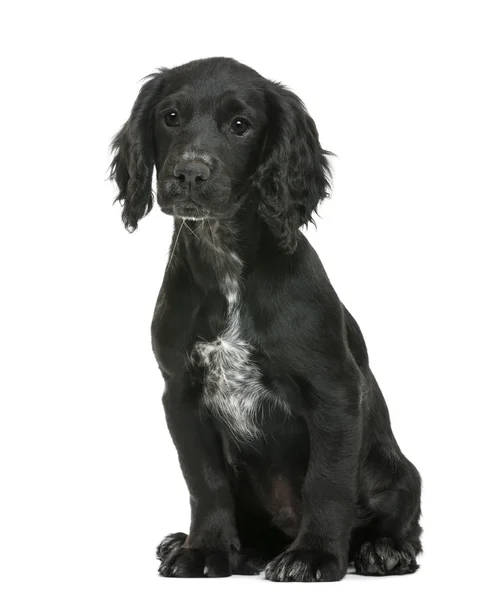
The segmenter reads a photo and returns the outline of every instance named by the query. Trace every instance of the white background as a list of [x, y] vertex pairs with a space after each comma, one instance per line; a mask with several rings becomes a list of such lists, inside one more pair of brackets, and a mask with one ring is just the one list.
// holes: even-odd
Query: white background
[[[486, 598], [493, 561], [493, 495], [488, 494], [493, 472], [493, 225], [495, 144], [494, 21], [489, 2], [218, 2], [164, 2], [19, 3], [2, 14], [1, 201], [2, 308], [1, 313], [1, 575], [2, 598], [169, 598], [174, 594], [285, 597], [308, 593], [327, 598], [416, 596], [477, 589]], [[368, 344], [372, 366], [386, 396], [396, 434], [404, 452], [416, 463], [424, 478], [424, 554], [415, 576], [373, 579], [349, 575], [339, 584], [274, 584], [257, 577], [193, 581], [160, 579], [156, 574], [154, 547], [166, 533], [188, 529], [188, 499], [165, 423], [161, 403], [162, 381], [151, 352], [149, 326], [170, 243], [171, 220], [154, 210], [131, 236], [124, 230], [107, 175], [109, 139], [127, 118], [139, 87], [138, 80], [156, 68], [216, 55], [232, 56], [270, 78], [284, 82], [303, 98], [318, 126], [323, 146], [335, 152], [335, 195], [323, 206], [317, 230], [308, 231], [339, 294], [361, 325]]]

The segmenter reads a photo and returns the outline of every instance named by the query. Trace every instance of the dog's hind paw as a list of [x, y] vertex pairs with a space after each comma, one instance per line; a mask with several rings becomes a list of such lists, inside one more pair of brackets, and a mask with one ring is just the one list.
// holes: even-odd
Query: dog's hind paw
[[395, 541], [390, 538], [383, 537], [373, 542], [364, 542], [356, 554], [354, 558], [356, 573], [363, 575], [372, 575], [376, 576], [409, 574], [415, 572], [419, 567], [416, 561], [416, 553], [412, 545], [406, 541]]

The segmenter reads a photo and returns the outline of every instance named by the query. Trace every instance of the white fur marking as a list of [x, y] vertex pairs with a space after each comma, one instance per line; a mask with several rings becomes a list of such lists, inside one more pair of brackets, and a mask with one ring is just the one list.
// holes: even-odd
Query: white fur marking
[[[235, 436], [245, 439], [253, 439], [261, 434], [256, 419], [256, 414], [260, 401], [265, 398], [275, 399], [261, 383], [261, 373], [251, 356], [253, 348], [242, 336], [241, 319], [241, 303], [238, 279], [232, 275], [226, 274], [221, 289], [227, 300], [227, 321], [226, 328], [216, 339], [209, 342], [197, 342], [193, 354], [198, 356], [200, 363], [206, 367], [206, 374], [203, 399], [207, 407], [217, 416], [225, 422]], [[233, 253], [230, 259], [239, 264], [241, 260]]]
[[182, 155], [181, 159], [185, 161], [189, 160], [193, 161], [196, 160], [200, 160], [210, 167], [212, 163], [211, 158], [208, 154], [198, 151], [185, 151]]

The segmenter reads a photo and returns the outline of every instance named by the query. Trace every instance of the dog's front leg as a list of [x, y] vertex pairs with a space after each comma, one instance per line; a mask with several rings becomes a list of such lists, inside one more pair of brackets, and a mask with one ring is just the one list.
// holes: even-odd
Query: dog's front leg
[[166, 577], [215, 577], [228, 576], [235, 570], [238, 557], [239, 544], [235, 523], [233, 500], [225, 469], [223, 456], [219, 439], [211, 421], [207, 415], [200, 413], [197, 395], [200, 391], [192, 389], [190, 385], [177, 381], [172, 381], [168, 383], [163, 400], [169, 429], [178, 452], [181, 468], [190, 493], [191, 515], [190, 532], [188, 536], [182, 533], [173, 534], [164, 539], [158, 548], [157, 554], [161, 562], [159, 574]]
[[349, 538], [355, 515], [357, 468], [360, 438], [359, 387], [354, 384], [329, 384], [324, 392], [312, 392], [305, 415], [310, 437], [310, 454], [308, 467], [302, 490], [303, 510], [301, 526], [297, 537], [287, 550], [273, 560], [266, 569], [266, 578], [273, 581], [337, 581], [343, 578], [347, 571]]

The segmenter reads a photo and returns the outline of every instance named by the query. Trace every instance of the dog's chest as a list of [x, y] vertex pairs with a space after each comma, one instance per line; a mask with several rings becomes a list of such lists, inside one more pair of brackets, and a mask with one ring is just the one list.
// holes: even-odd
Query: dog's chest
[[257, 422], [257, 416], [261, 402], [270, 400], [270, 394], [261, 381], [261, 371], [253, 359], [253, 348], [244, 338], [242, 324], [242, 307], [239, 282], [235, 277], [225, 276], [221, 289], [227, 300], [226, 324], [221, 334], [215, 339], [209, 342], [199, 342], [195, 344], [192, 355], [193, 360], [204, 368], [205, 375], [202, 400], [209, 411], [225, 423], [235, 437], [248, 439], [258, 436], [260, 432]]

